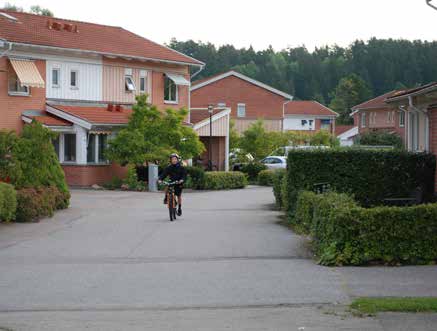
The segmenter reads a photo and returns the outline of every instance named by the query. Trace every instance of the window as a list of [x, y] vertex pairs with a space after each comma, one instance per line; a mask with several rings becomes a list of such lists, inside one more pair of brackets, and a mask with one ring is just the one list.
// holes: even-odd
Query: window
[[76, 160], [76, 134], [64, 134], [64, 162], [75, 162]]
[[399, 127], [404, 127], [405, 125], [405, 113], [404, 111], [400, 111], [399, 114]]
[[166, 76], [165, 75], [164, 90], [164, 101], [167, 102], [173, 103], [177, 103], [178, 97], [178, 92], [177, 85], [171, 79]]
[[21, 85], [21, 84], [15, 72], [11, 72], [8, 77], [8, 93], [11, 95], [29, 95], [30, 88], [26, 86]]
[[147, 72], [144, 70], [140, 70], [140, 87], [139, 89], [141, 93], [145, 93], [146, 91], [146, 82]]
[[226, 107], [226, 103], [222, 102], [219, 102], [217, 105], [217, 107], [221, 108], [225, 108]]
[[87, 155], [87, 163], [95, 163], [96, 161], [96, 136], [95, 134], [91, 134], [88, 136]]
[[362, 112], [364, 113], [361, 113], [361, 127], [364, 128], [366, 127], [366, 113]]
[[78, 86], [78, 71], [76, 70], [72, 70], [70, 73], [70, 87], [73, 88], [77, 88]]
[[60, 135], [59, 135], [54, 139], [53, 138], [52, 143], [54, 147], [56, 154], [59, 160], [60, 158]]
[[237, 106], [237, 117], [246, 117], [246, 105], [243, 103], [238, 103]]
[[108, 136], [103, 134], [101, 135], [99, 135], [98, 144], [98, 162], [101, 163], [106, 163], [107, 161], [105, 154], [104, 156], [107, 146], [107, 140]]
[[60, 83], [60, 69], [58, 68], [53, 68], [52, 71], [52, 87], [59, 87]]
[[328, 119], [322, 119], [321, 122], [321, 129], [324, 130], [330, 130], [331, 126], [331, 121]]
[[132, 92], [136, 90], [135, 85], [132, 76], [127, 76], [129, 75], [125, 76], [125, 91], [128, 92]]

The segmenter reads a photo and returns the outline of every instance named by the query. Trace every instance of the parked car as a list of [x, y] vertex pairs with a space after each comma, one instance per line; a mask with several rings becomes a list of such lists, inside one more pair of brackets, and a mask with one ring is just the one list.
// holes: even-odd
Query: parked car
[[286, 168], [287, 162], [287, 158], [283, 156], [269, 156], [260, 161], [260, 162], [266, 166], [267, 168], [272, 169]]

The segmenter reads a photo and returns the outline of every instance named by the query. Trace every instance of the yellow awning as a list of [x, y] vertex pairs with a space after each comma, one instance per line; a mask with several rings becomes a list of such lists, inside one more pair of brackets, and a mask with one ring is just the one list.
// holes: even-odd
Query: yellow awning
[[40, 74], [34, 62], [29, 60], [9, 59], [16, 73], [21, 85], [31, 87], [44, 88], [45, 84], [43, 79]]

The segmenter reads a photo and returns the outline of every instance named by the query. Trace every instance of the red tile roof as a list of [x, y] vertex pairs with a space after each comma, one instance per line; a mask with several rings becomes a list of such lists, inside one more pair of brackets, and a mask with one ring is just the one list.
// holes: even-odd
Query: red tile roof
[[335, 135], [337, 136], [353, 128], [355, 126], [353, 125], [335, 125]]
[[129, 109], [124, 109], [121, 111], [112, 110], [114, 111], [108, 111], [106, 107], [75, 106], [55, 105], [48, 105], [51, 107], [86, 121], [92, 124], [128, 124], [129, 116], [133, 111]]
[[305, 115], [326, 116], [337, 116], [338, 114], [325, 106], [315, 101], [291, 101], [285, 105], [285, 115]]
[[23, 115], [42, 124], [48, 126], [72, 126], [72, 123], [63, 119], [57, 117], [49, 114], [45, 115], [38, 115], [34, 116], [30, 115]]
[[[200, 122], [208, 118], [209, 118], [209, 113], [207, 108], [203, 109], [191, 109], [190, 112], [190, 119], [191, 123], [195, 124]], [[214, 109], [213, 111], [213, 115], [215, 115], [223, 111], [223, 109]]]
[[[0, 10], [14, 17], [19, 21], [14, 21], [0, 15], [0, 38], [13, 42], [83, 50], [96, 52], [106, 54], [112, 54], [136, 57], [201, 65], [203, 63], [197, 60], [137, 35], [120, 27], [117, 27], [50, 17], [25, 13]], [[53, 28], [49, 30], [49, 22], [56, 22], [61, 24], [59, 30]]]
[[394, 90], [366, 101], [351, 108], [353, 109], [351, 110], [369, 109], [386, 108], [390, 107], [385, 101], [386, 99], [404, 91]]

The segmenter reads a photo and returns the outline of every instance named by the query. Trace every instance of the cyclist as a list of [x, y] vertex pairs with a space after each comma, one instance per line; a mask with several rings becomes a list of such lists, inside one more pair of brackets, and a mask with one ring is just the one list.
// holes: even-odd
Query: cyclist
[[[177, 197], [178, 202], [178, 206], [177, 215], [180, 216], [182, 215], [182, 199], [181, 194], [182, 196], [183, 183], [186, 179], [187, 175], [187, 172], [185, 168], [181, 163], [179, 155], [174, 153], [169, 156], [170, 163], [163, 171], [159, 177], [158, 183], [163, 181], [167, 177], [169, 177], [171, 182], [176, 181], [179, 183], [175, 186], [175, 194]], [[164, 204], [167, 204], [167, 188], [165, 192]]]

